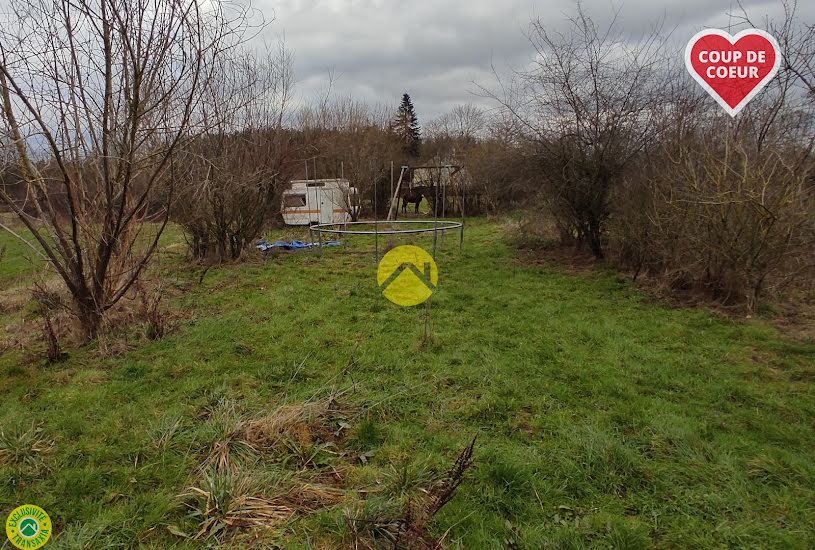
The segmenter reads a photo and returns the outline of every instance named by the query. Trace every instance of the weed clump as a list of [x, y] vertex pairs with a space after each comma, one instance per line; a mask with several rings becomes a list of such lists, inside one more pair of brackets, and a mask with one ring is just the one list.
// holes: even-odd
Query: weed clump
[[9, 466], [16, 468], [21, 471], [31, 472], [36, 471], [44, 465], [46, 457], [53, 449], [54, 441], [46, 436], [42, 426], [34, 423], [30, 425], [19, 424], [4, 428], [0, 426], [0, 465]]
[[[342, 514], [341, 538], [353, 548], [372, 549], [385, 542], [392, 548], [418, 549], [440, 547], [427, 533], [428, 522], [450, 501], [472, 463], [474, 440], [461, 454], [453, 467], [443, 476], [436, 475], [426, 463], [408, 463], [388, 466], [378, 487], [353, 488], [346, 486], [347, 474], [360, 454], [352, 445], [350, 418], [354, 418], [351, 407], [342, 401], [342, 391], [304, 402], [284, 404], [267, 414], [247, 415], [230, 399], [219, 399], [203, 410], [200, 435], [208, 439], [200, 447], [200, 458], [190, 486], [178, 497], [187, 513], [181, 523], [167, 526], [171, 534], [190, 540], [234, 545], [248, 537], [255, 541], [265, 537], [281, 536], [281, 529], [291, 521], [321, 510], [333, 509]], [[181, 424], [178, 418], [169, 418], [159, 424], [153, 435], [154, 447], [160, 450], [170, 449]]]
[[[334, 445], [343, 429], [346, 407], [338, 401], [341, 394], [333, 393], [304, 403], [282, 405], [270, 413], [252, 416], [244, 414], [233, 400], [221, 399], [204, 411], [204, 431], [209, 440], [202, 450], [200, 463], [193, 484], [179, 496], [188, 511], [185, 526], [172, 525], [168, 528], [175, 535], [197, 541], [212, 540], [220, 543], [260, 530], [274, 530], [291, 519], [339, 503], [343, 497], [341, 468], [331, 467], [332, 476], [326, 473], [329, 462], [317, 459], [323, 450]], [[177, 429], [177, 422], [173, 421], [156, 432], [156, 448], [165, 448]]]

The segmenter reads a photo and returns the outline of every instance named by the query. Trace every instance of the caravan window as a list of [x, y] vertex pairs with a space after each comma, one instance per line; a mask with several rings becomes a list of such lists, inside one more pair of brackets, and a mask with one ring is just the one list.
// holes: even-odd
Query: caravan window
[[284, 206], [289, 208], [298, 207], [302, 207], [306, 206], [306, 194], [289, 194], [284, 196]]

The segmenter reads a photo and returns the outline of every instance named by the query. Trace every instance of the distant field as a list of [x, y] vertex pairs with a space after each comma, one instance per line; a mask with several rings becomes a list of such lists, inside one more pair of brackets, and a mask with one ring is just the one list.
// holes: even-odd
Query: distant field
[[[91, 346], [70, 352], [66, 362], [47, 368], [19, 349], [0, 354], [0, 516], [22, 503], [38, 504], [50, 513], [57, 531], [52, 548], [201, 548], [204, 543], [187, 539], [208, 528], [213, 531], [206, 544], [228, 548], [349, 548], [357, 541], [392, 548], [377, 527], [392, 505], [421, 499], [434, 474], [445, 471], [476, 434], [475, 464], [452, 502], [432, 521], [429, 532], [447, 548], [814, 548], [815, 540], [815, 343], [788, 340], [763, 320], [734, 321], [704, 310], [673, 309], [647, 300], [625, 280], [610, 271], [576, 275], [519, 262], [498, 224], [470, 219], [462, 254], [455, 234], [445, 236], [439, 251], [440, 286], [432, 299], [431, 339], [424, 339], [426, 308], [400, 308], [384, 300], [376, 284], [372, 239], [357, 238], [345, 247], [272, 256], [262, 263], [214, 267], [205, 274], [183, 261], [180, 233], [170, 232], [160, 267], [178, 328], [159, 342], [135, 338], [117, 354]], [[202, 508], [200, 488], [223, 507], [236, 506], [235, 494], [260, 496], [306, 511], [282, 517], [273, 531], [230, 530], [228, 514], [207, 525], [195, 511]], [[281, 429], [274, 443], [248, 438], [249, 421], [262, 418], [266, 428], [294, 407], [310, 411], [302, 432]], [[26, 250], [0, 230], [7, 256], [0, 261], [0, 286], [23, 284], [27, 274]], [[206, 485], [206, 476], [228, 449], [231, 474]], [[19, 321], [25, 313], [0, 309], [0, 328]], [[319, 495], [294, 494], [302, 481], [324, 488]], [[269, 238], [304, 236], [291, 231], [269, 234]], [[427, 236], [414, 243], [431, 246]]]

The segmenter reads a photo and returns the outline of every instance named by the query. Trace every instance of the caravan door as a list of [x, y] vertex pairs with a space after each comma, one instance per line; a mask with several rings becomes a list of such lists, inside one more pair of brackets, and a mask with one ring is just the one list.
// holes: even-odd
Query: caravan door
[[335, 207], [333, 203], [333, 196], [334, 190], [323, 186], [320, 190], [320, 215], [321, 223], [334, 223], [334, 217], [333, 210]]
[[311, 223], [330, 223], [332, 220], [332, 210], [330, 196], [326, 191], [325, 182], [307, 183], [307, 190], [309, 205], [309, 215]]
[[308, 184], [307, 187], [308, 202], [309, 222], [312, 223], [323, 223], [322, 208], [321, 204], [322, 202], [322, 188], [312, 184]]

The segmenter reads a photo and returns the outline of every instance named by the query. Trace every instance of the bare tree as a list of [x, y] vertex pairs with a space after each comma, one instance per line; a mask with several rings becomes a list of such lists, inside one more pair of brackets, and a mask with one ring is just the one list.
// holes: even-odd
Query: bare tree
[[427, 137], [434, 139], [444, 138], [471, 143], [483, 137], [488, 126], [488, 121], [483, 109], [472, 104], [456, 105], [450, 112], [442, 115], [428, 124], [426, 130]]
[[315, 106], [306, 107], [300, 111], [298, 126], [308, 144], [312, 147], [318, 158], [320, 174], [325, 177], [339, 177], [343, 174], [358, 191], [360, 195], [346, 194], [344, 206], [355, 221], [362, 212], [361, 198], [367, 198], [369, 203], [385, 208], [389, 200], [389, 184], [390, 162], [395, 161], [397, 177], [402, 155], [399, 141], [387, 130], [390, 120], [388, 109], [382, 106], [369, 106], [350, 98], [340, 98], [333, 101], [326, 97]]
[[616, 31], [616, 20], [603, 30], [578, 5], [577, 14], [569, 20], [568, 30], [561, 32], [549, 31], [540, 19], [532, 22], [528, 38], [535, 54], [531, 68], [516, 72], [511, 82], [503, 83], [501, 94], [487, 91], [515, 119], [527, 138], [535, 141], [541, 153], [540, 179], [546, 184], [545, 203], [557, 221], [563, 238], [587, 244], [596, 257], [602, 257], [605, 225], [610, 213], [609, 199], [612, 188], [621, 181], [625, 171], [648, 143], [656, 106], [660, 103], [661, 67], [664, 59], [658, 27], [643, 39], [632, 42]]
[[[805, 23], [798, 16], [798, 0], [781, 0], [784, 16], [780, 21], [767, 20], [764, 25], [777, 40], [781, 51], [782, 60], [781, 71], [790, 73], [797, 84], [801, 86], [809, 96], [810, 101], [815, 101], [815, 23]], [[739, 2], [740, 13], [736, 17], [751, 27], [757, 26], [751, 20], [745, 7]]]
[[281, 42], [278, 48], [268, 50], [262, 55], [246, 52], [230, 57], [221, 56], [218, 69], [205, 87], [199, 109], [207, 124], [207, 131], [188, 143], [184, 149], [185, 174], [174, 216], [185, 230], [192, 256], [197, 259], [217, 261], [238, 259], [247, 245], [251, 243], [278, 210], [280, 193], [288, 179], [291, 162], [291, 137], [284, 124], [293, 84], [292, 58]]
[[88, 339], [95, 337], [106, 311], [113, 307], [136, 282], [155, 250], [168, 219], [178, 173], [176, 154], [181, 144], [199, 131], [204, 122], [197, 116], [202, 87], [215, 67], [213, 60], [240, 41], [247, 28], [247, 8], [215, 1], [204, 4], [195, 0], [26, 0], [12, 4], [12, 13], [0, 26], [0, 95], [4, 121], [14, 143], [22, 181], [27, 188], [26, 202], [21, 204], [0, 187], [0, 199], [16, 213], [70, 291], [75, 312]]

